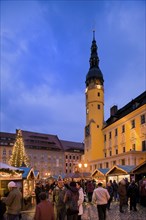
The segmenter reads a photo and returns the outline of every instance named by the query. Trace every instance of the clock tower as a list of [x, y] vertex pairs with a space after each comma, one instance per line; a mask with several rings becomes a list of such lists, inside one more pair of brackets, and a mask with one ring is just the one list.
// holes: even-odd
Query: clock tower
[[89, 62], [90, 63], [90, 67], [88, 72], [86, 76], [86, 88], [85, 92], [86, 100], [86, 116], [85, 137], [85, 157], [86, 161], [90, 164], [90, 162], [103, 158], [103, 149], [104, 143], [103, 134], [102, 130], [104, 121], [104, 82], [103, 75], [99, 67], [99, 60], [97, 50], [98, 49], [96, 44], [95, 35], [95, 31], [93, 31], [93, 38], [91, 48], [91, 54]]

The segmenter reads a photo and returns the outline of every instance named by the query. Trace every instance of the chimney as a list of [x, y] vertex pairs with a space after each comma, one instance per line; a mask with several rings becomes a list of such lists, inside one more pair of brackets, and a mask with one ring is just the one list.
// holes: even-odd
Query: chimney
[[118, 109], [117, 105], [115, 105], [111, 107], [110, 110], [110, 116], [113, 116], [117, 113]]

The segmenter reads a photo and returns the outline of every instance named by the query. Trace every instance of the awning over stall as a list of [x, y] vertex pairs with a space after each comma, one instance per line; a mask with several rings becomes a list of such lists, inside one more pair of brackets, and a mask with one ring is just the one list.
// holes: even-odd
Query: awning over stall
[[22, 169], [14, 167], [4, 163], [0, 162], [0, 180], [15, 180], [22, 179], [22, 174], [24, 171]]
[[105, 176], [106, 174], [109, 170], [109, 168], [98, 168], [100, 169], [96, 169], [92, 174], [92, 177], [96, 178], [97, 177], [101, 176]]
[[21, 169], [25, 172], [22, 174], [22, 178], [25, 179], [30, 179], [28, 178], [34, 179], [35, 177], [34, 171], [33, 168], [25, 167], [21, 167]]
[[106, 174], [107, 176], [111, 175], [110, 176], [114, 175], [112, 176], [121, 175], [126, 175], [130, 173], [135, 167], [135, 166], [121, 165], [114, 165]]
[[131, 172], [133, 174], [146, 174], [146, 161], [144, 161], [144, 162], [135, 167]]

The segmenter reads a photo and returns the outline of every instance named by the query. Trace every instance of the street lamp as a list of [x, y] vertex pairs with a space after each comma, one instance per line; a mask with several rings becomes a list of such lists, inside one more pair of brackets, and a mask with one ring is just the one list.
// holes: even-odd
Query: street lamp
[[87, 163], [81, 164], [83, 163], [80, 163], [78, 164], [79, 168], [83, 168], [81, 167], [87, 168], [88, 164], [87, 166]]

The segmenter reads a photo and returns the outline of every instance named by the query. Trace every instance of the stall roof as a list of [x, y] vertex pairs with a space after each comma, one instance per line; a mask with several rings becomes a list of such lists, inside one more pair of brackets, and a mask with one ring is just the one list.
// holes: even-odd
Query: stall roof
[[102, 175], [106, 175], [106, 174], [109, 170], [109, 168], [98, 168], [100, 169], [96, 169], [92, 174], [93, 177], [96, 173], [100, 172], [98, 173], [101, 173]]
[[122, 174], [120, 175], [124, 174], [123, 175], [125, 174], [129, 174], [135, 167], [136, 166], [122, 165], [115, 165], [105, 174], [108, 175], [113, 174], [117, 175]]
[[132, 173], [137, 174], [146, 173], [146, 161], [143, 162], [134, 168], [131, 172]]
[[23, 180], [24, 179], [27, 179], [31, 174], [33, 178], [34, 176], [35, 178], [35, 176], [33, 168], [27, 167], [21, 167], [21, 168], [24, 172], [22, 175]]
[[7, 164], [0, 162], [0, 171], [5, 170], [6, 171], [13, 170], [17, 172], [17, 171], [20, 172], [24, 172], [23, 169], [11, 166]]
[[38, 170], [34, 170], [34, 175], [36, 179], [39, 178], [39, 171]]

